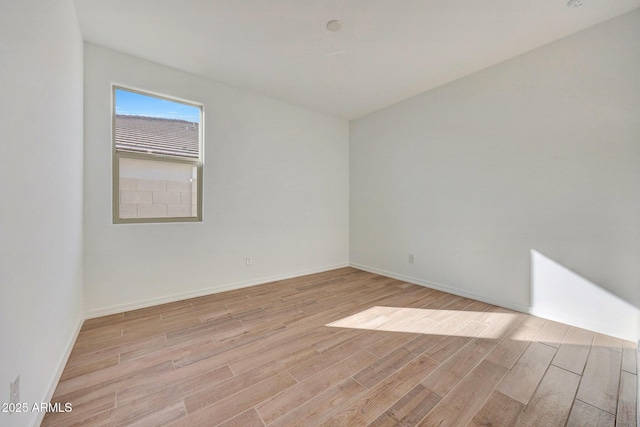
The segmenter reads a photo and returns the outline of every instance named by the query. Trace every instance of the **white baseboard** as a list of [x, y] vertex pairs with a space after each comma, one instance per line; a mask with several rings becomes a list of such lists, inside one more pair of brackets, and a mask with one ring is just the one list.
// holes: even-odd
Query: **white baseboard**
[[[78, 320], [76, 328], [71, 338], [67, 343], [65, 352], [62, 357], [58, 365], [57, 371], [52, 379], [45, 395], [41, 402], [50, 402], [53, 396], [68, 360], [79, 334], [85, 319], [81, 314]], [[38, 412], [38, 415], [32, 425], [34, 427], [40, 426], [46, 413], [47, 412]]]
[[433, 289], [468, 298], [484, 302], [490, 304], [510, 309], [521, 312], [528, 313], [529, 309], [528, 307], [518, 304], [489, 298], [483, 295], [477, 294], [449, 286], [397, 273], [387, 271], [360, 264], [351, 262], [350, 265], [355, 268], [410, 283], [419, 285]]
[[160, 297], [123, 304], [89, 310], [85, 314], [85, 319], [100, 317], [153, 306], [218, 293], [267, 283], [282, 280], [328, 271], [339, 268], [349, 267], [349, 263], [338, 264], [326, 266], [289, 273], [245, 281], [230, 283], [212, 287]]

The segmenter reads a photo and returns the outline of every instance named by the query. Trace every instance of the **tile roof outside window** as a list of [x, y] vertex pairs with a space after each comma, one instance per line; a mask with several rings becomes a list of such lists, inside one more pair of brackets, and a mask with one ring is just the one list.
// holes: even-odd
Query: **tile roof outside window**
[[199, 123], [181, 120], [118, 114], [115, 120], [115, 145], [117, 151], [122, 151], [146, 153], [184, 157], [197, 159], [199, 155]]

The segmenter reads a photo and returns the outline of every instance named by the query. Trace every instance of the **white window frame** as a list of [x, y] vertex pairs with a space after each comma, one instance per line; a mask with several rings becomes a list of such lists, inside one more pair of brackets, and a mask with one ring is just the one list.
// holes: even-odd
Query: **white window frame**
[[[152, 92], [114, 84], [112, 88], [112, 136], [111, 140], [112, 148], [112, 166], [113, 185], [112, 212], [113, 224], [150, 223], [189, 222], [202, 222], [203, 212], [203, 191], [204, 111], [204, 106], [193, 102]], [[120, 151], [116, 150], [116, 93], [117, 89], [180, 103], [200, 109], [200, 121], [198, 127], [198, 151], [199, 157], [192, 159], [184, 157], [161, 154]], [[184, 217], [160, 217], [138, 218], [121, 218], [119, 210], [120, 204], [120, 162], [123, 158], [162, 162], [188, 164], [197, 168], [196, 211], [196, 216]]]

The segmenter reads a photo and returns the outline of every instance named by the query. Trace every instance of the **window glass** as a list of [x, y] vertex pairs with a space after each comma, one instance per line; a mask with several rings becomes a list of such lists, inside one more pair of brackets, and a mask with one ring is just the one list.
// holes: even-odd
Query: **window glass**
[[201, 107], [177, 101], [118, 88], [114, 89], [114, 222], [146, 222], [191, 221], [201, 219], [202, 170], [201, 153]]

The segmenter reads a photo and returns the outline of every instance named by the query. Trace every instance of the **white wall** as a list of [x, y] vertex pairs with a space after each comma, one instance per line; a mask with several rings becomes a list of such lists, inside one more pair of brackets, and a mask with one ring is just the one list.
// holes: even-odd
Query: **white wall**
[[[85, 306], [88, 317], [217, 291], [287, 276], [344, 266], [348, 263], [349, 143], [348, 122], [231, 87], [89, 44], [85, 44], [85, 237]], [[205, 156], [203, 190], [203, 223], [140, 224], [112, 225], [111, 90], [112, 83], [173, 96], [203, 104], [205, 111]], [[247, 255], [253, 259], [252, 267], [244, 266]]]
[[[20, 374], [21, 401], [30, 404], [48, 401], [82, 318], [82, 177], [83, 134], [82, 40], [71, 0], [50, 1], [36, 0], [4, 1], [0, 2], [0, 156], [0, 188], [2, 192], [0, 204], [0, 402], [9, 402], [9, 384]], [[0, 414], [0, 426], [18, 426], [35, 425], [39, 414]]]
[[[541, 317], [560, 320], [590, 330], [595, 330], [610, 335], [626, 337], [633, 342], [640, 334], [640, 311], [635, 306], [616, 296], [545, 256], [545, 255], [532, 249], [531, 258], [531, 302], [532, 312]], [[602, 322], [603, 317], [608, 322]]]
[[[351, 123], [351, 145], [350, 261], [354, 264], [522, 310], [531, 308], [530, 254], [533, 249], [635, 306], [640, 305], [640, 13], [638, 10], [357, 120]], [[408, 253], [415, 254], [415, 264], [408, 264]], [[589, 312], [582, 315], [598, 319], [599, 313]], [[603, 325], [611, 326], [606, 318], [599, 318]]]

